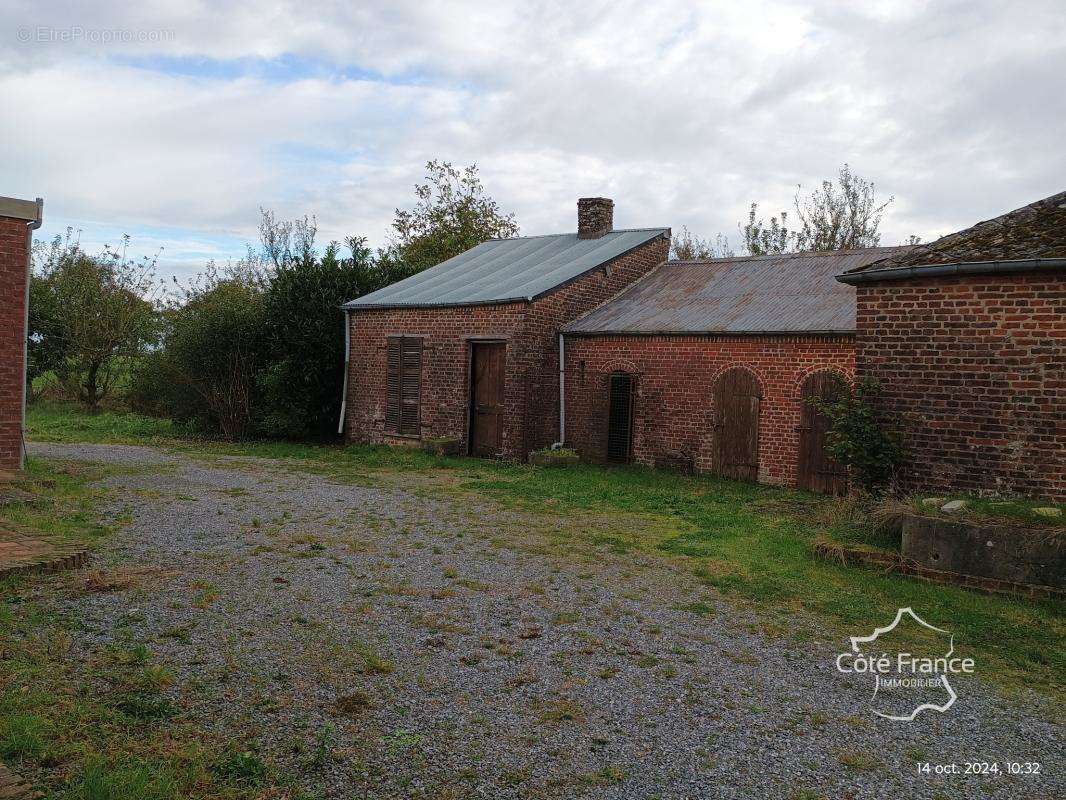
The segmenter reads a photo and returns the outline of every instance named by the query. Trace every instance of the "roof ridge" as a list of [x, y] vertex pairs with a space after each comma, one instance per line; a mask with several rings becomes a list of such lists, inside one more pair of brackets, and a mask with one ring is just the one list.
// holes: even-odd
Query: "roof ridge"
[[840, 250], [820, 251], [802, 251], [786, 253], [733, 256], [699, 259], [671, 260], [664, 263], [683, 265], [689, 264], [728, 263], [742, 261], [775, 260], [790, 258], [807, 258], [836, 257], [878, 251], [902, 251], [910, 249], [914, 245], [896, 245], [892, 246], [880, 246], [868, 248], [852, 248]]
[[[532, 235], [530, 236], [520, 236], [504, 238], [494, 238], [486, 240], [486, 242], [501, 241], [512, 241], [520, 239], [530, 239], [545, 238], [567, 236], [576, 236], [578, 231], [570, 232]], [[631, 228], [621, 229], [614, 229], [597, 238], [601, 238], [612, 233], [633, 233], [642, 232], [665, 231], [670, 230], [670, 226], [654, 226], [650, 227]]]

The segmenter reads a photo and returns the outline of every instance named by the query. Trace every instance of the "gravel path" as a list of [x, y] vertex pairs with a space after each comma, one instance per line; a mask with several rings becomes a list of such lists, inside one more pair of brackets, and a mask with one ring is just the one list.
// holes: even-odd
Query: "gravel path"
[[[1036, 699], [1005, 701], [974, 677], [955, 680], [960, 701], [946, 714], [926, 713], [910, 724], [882, 720], [867, 712], [870, 684], [837, 674], [833, 659], [848, 643], [766, 634], [752, 610], [706, 590], [662, 559], [603, 552], [590, 562], [545, 545], [544, 522], [475, 498], [437, 498], [389, 484], [349, 485], [294, 470], [280, 462], [249, 459], [198, 460], [139, 447], [33, 444], [30, 452], [49, 458], [144, 466], [106, 479], [118, 491], [102, 515], [127, 521], [96, 555], [95, 566], [129, 575], [127, 591], [66, 597], [84, 622], [83, 645], [90, 650], [134, 637], [177, 673], [173, 698], [196, 724], [252, 744], [322, 798], [798, 798], [1048, 798], [1065, 796], [1061, 726]], [[918, 775], [918, 759], [935, 764], [1009, 760], [1042, 762], [1042, 776]]]

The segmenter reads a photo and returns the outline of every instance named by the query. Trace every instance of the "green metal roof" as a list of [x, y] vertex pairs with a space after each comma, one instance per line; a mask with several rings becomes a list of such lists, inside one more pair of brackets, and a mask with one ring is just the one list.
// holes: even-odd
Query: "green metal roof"
[[565, 285], [588, 272], [658, 237], [668, 235], [667, 227], [613, 231], [595, 239], [579, 239], [576, 233], [496, 240], [485, 242], [455, 257], [406, 279], [347, 303], [344, 307], [350, 309], [392, 307], [427, 307], [492, 304], [533, 300]]

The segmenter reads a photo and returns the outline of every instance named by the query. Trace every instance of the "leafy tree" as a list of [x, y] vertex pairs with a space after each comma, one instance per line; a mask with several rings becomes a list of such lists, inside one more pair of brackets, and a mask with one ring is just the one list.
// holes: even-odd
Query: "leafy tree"
[[787, 211], [781, 211], [779, 217], [771, 217], [768, 223], [757, 217], [757, 203], [752, 203], [747, 224], [740, 226], [740, 231], [745, 243], [746, 251], [753, 256], [795, 252], [799, 250], [797, 233], [788, 228]]
[[878, 203], [874, 184], [852, 173], [846, 162], [839, 171], [836, 185], [831, 181], [822, 181], [821, 188], [811, 193], [801, 206], [798, 191], [795, 200], [796, 209], [801, 227], [798, 235], [799, 249], [806, 251], [828, 251], [877, 247], [880, 243], [879, 227], [884, 210], [894, 201], [893, 197], [882, 203]]
[[865, 490], [875, 493], [883, 491], [891, 482], [904, 455], [902, 438], [898, 431], [888, 427], [876, 409], [876, 401], [881, 391], [880, 383], [871, 379], [859, 381], [853, 386], [836, 375], [837, 389], [824, 397], [812, 397], [808, 401], [829, 419], [830, 426], [826, 436], [826, 452], [835, 460], [848, 468], [851, 474]]
[[344, 316], [341, 305], [404, 277], [404, 269], [395, 262], [378, 262], [363, 237], [349, 237], [346, 242], [351, 257], [343, 257], [340, 244], [331, 241], [320, 257], [314, 248], [315, 220], [306, 218], [292, 222], [280, 222], [264, 211], [260, 228], [263, 250], [272, 267], [269, 285], [264, 298], [264, 333], [268, 362], [259, 378], [263, 396], [262, 426], [269, 435], [325, 437], [335, 435], [344, 375]]
[[53, 283], [33, 273], [30, 277], [27, 355], [27, 389], [32, 399], [34, 380], [51, 371], [59, 371], [64, 361], [65, 351], [59, 323], [60, 315]]
[[520, 230], [513, 213], [503, 213], [496, 201], [486, 195], [475, 164], [459, 170], [448, 162], [432, 160], [426, 164], [426, 182], [415, 186], [416, 204], [413, 210], [396, 209], [393, 227], [395, 234], [394, 241], [378, 255], [388, 269], [413, 274], [444, 261], [490, 239], [515, 237]]
[[755, 255], [811, 251], [829, 251], [878, 247], [880, 243], [879, 225], [884, 211], [893, 201], [892, 197], [882, 203], [877, 202], [875, 185], [854, 174], [846, 162], [840, 169], [836, 182], [823, 180], [821, 187], [802, 199], [798, 190], [793, 200], [799, 224], [798, 230], [788, 228], [788, 214], [784, 211], [766, 222], [758, 216], [758, 203], [752, 203], [747, 224], [739, 226], [748, 252]]
[[107, 247], [100, 256], [89, 256], [71, 239], [69, 230], [65, 241], [57, 236], [50, 245], [35, 250], [35, 270], [39, 284], [30, 290], [38, 302], [31, 331], [35, 362], [32, 368], [52, 368], [67, 391], [90, 408], [94, 408], [113, 391], [117, 384], [128, 372], [130, 365], [156, 339], [157, 325], [156, 309], [150, 298], [155, 288], [155, 259], [129, 260], [124, 256], [130, 239], [127, 235], [121, 252]]
[[681, 230], [673, 235], [671, 239], [671, 245], [670, 260], [696, 260], [733, 257], [735, 253], [730, 246], [727, 238], [719, 234], [712, 240], [695, 235], [686, 226], [682, 226]]

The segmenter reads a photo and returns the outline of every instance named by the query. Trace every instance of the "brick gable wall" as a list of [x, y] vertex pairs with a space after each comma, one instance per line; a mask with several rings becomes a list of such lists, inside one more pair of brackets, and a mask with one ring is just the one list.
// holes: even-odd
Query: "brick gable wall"
[[0, 217], [0, 470], [12, 470], [21, 468], [23, 420], [23, 386], [25, 378], [24, 350], [26, 333], [25, 329], [28, 231], [25, 220]]
[[1066, 272], [1040, 274], [934, 277], [857, 286], [857, 368], [859, 376], [875, 377], [884, 385], [883, 409], [900, 417], [907, 444], [907, 463], [902, 475], [903, 489], [927, 491], [965, 490], [983, 493], [1020, 494], [1066, 501]]
[[385, 364], [387, 336], [398, 335], [424, 336], [421, 406], [421, 438], [444, 436], [461, 438], [464, 453], [468, 442], [470, 340], [475, 339], [506, 339], [503, 457], [524, 461], [530, 450], [550, 445], [558, 436], [558, 331], [561, 326], [609, 299], [667, 258], [669, 239], [656, 239], [614, 260], [606, 269], [602, 267], [533, 302], [448, 308], [364, 309], [352, 311], [350, 323], [351, 350], [345, 437], [350, 442], [375, 443], [408, 441], [385, 432]]
[[759, 419], [759, 482], [781, 485], [795, 484], [799, 440], [797, 430], [801, 412], [800, 387], [808, 374], [828, 368], [850, 377], [854, 368], [854, 344], [851, 336], [639, 336], [567, 337], [567, 440], [589, 460], [598, 463], [606, 460], [609, 374], [618, 370], [636, 375], [633, 409], [633, 460], [640, 464], [675, 468], [689, 466], [703, 473], [712, 469], [714, 407], [712, 393], [716, 380], [727, 368], [745, 367], [755, 375], [762, 392]]

